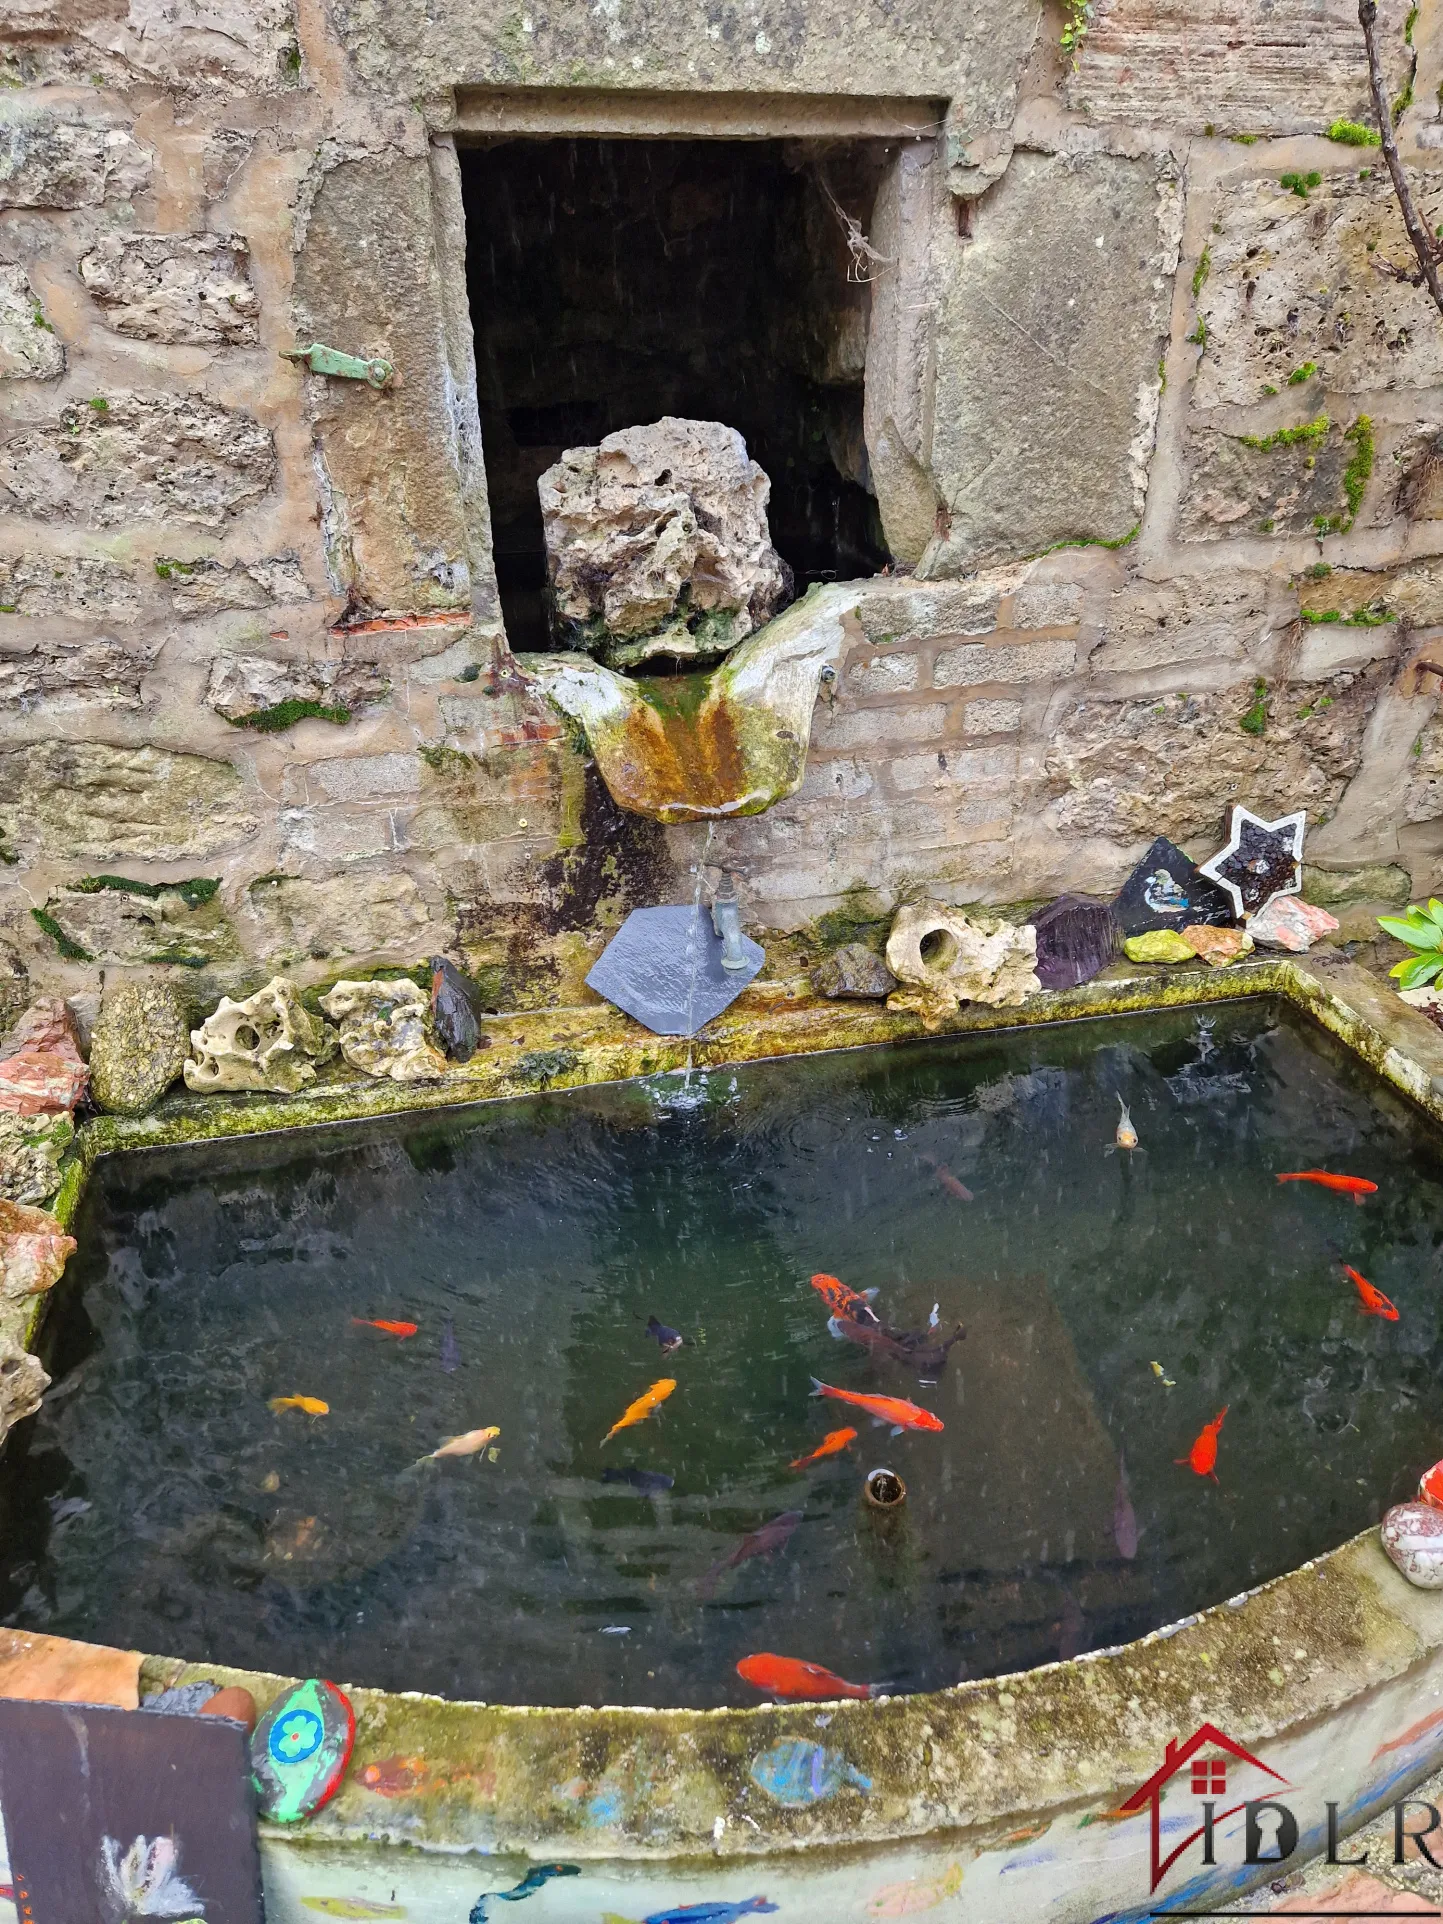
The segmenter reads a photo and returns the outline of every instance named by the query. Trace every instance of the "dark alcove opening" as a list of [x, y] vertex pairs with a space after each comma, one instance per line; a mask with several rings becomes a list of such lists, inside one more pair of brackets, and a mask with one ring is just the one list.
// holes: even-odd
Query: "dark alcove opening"
[[889, 559], [868, 474], [862, 431], [862, 389], [869, 295], [849, 249], [843, 210], [866, 229], [888, 146], [877, 142], [517, 139], [462, 150], [469, 292], [497, 573], [508, 637], [515, 649], [547, 649], [544, 545], [536, 482], [565, 449], [668, 414], [723, 421], [739, 430], [773, 484], [768, 510], [772, 542], [794, 571], [798, 593], [811, 583], [871, 575]]

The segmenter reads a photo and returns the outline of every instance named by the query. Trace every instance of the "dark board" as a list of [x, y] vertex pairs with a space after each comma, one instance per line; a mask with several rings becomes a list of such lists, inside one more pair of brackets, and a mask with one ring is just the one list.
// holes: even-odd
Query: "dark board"
[[208, 1924], [262, 1924], [263, 1913], [245, 1730], [227, 1720], [58, 1703], [0, 1700], [0, 1803], [16, 1912], [22, 1924], [129, 1924], [134, 1917], [157, 1916], [176, 1924], [192, 1918]]

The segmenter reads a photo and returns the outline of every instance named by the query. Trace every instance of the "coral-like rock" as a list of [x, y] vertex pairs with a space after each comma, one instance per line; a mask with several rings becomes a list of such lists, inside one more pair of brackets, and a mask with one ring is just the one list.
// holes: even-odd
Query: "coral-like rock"
[[315, 1080], [317, 1069], [334, 1055], [338, 1039], [328, 1026], [305, 1009], [293, 984], [279, 976], [243, 1002], [223, 997], [216, 1011], [190, 1036], [192, 1054], [182, 1063], [186, 1086], [195, 1091], [254, 1090], [293, 1094]]
[[811, 971], [811, 984], [818, 995], [835, 999], [884, 999], [898, 986], [896, 978], [881, 956], [859, 943], [850, 943], [838, 947]]
[[539, 487], [554, 611], [569, 643], [601, 653], [614, 667], [625, 667], [657, 655], [714, 661], [772, 617], [793, 591], [790, 571], [770, 543], [766, 513], [771, 481], [747, 453], [741, 434], [721, 423], [666, 416], [653, 424], [613, 432], [596, 447], [571, 448], [540, 477]]
[[91, 1038], [90, 1066], [92, 1095], [100, 1109], [136, 1116], [148, 1110], [182, 1073], [188, 1050], [188, 1023], [185, 1003], [176, 990], [164, 983], [126, 981], [107, 993]]
[[58, 1221], [42, 1210], [0, 1199], [0, 1298], [14, 1300], [46, 1291], [60, 1278], [67, 1260], [77, 1247], [75, 1240], [64, 1232]]
[[81, 1053], [74, 1018], [61, 998], [39, 1000], [22, 1017], [0, 1049], [0, 1111], [24, 1117], [72, 1112], [85, 1093], [89, 1073]]
[[368, 1075], [405, 1082], [437, 1079], [446, 1073], [446, 1059], [427, 1037], [428, 999], [424, 990], [408, 979], [393, 980], [341, 981], [320, 1001], [325, 1013], [340, 1024], [340, 1048], [347, 1063]]
[[28, 1118], [0, 1112], [0, 1197], [26, 1204], [44, 1203], [58, 1191], [61, 1180], [60, 1162], [74, 1137], [74, 1125], [67, 1113]]
[[1443, 1589], [1443, 1510], [1428, 1503], [1415, 1502], [1396, 1505], [1386, 1513], [1379, 1530], [1382, 1546], [1389, 1558], [1411, 1584], [1424, 1589]]
[[0, 1341], [0, 1441], [16, 1423], [38, 1411], [44, 1390], [49, 1387], [51, 1379], [34, 1356], [14, 1343]]
[[904, 986], [888, 997], [888, 1009], [914, 1011], [931, 1030], [964, 1001], [976, 1001], [992, 1006], [1016, 1006], [1041, 987], [1035, 971], [1036, 930], [987, 917], [971, 917], [937, 903], [923, 903], [901, 907], [894, 921], [886, 947], [886, 965]]
[[1255, 943], [1296, 953], [1306, 952], [1315, 941], [1338, 930], [1340, 922], [1325, 909], [1305, 901], [1300, 896], [1276, 896], [1248, 922], [1248, 932]]

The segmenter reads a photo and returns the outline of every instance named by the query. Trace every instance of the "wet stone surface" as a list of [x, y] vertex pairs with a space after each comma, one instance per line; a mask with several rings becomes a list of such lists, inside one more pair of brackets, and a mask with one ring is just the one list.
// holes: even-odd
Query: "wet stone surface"
[[[803, 1658], [856, 1682], [928, 1689], [1121, 1642], [1298, 1565], [1410, 1498], [1443, 1428], [1440, 1144], [1415, 1115], [1319, 1033], [1261, 1003], [824, 1057], [554, 1095], [483, 1111], [102, 1161], [74, 1228], [81, 1244], [52, 1298], [46, 1407], [13, 1437], [0, 1478], [0, 1622], [191, 1657], [495, 1701], [704, 1705], [753, 1701], [734, 1665], [759, 1650]], [[869, 1290], [889, 1330], [967, 1327], [932, 1386], [881, 1350], [830, 1337], [814, 1271]], [[857, 1407], [807, 1399], [812, 1377], [841, 1389], [906, 1397], [944, 1420], [942, 1434], [874, 1430]], [[882, 1465], [908, 1489], [895, 1529], [877, 1530], [861, 1486]], [[1364, 1205], [1276, 1174], [1316, 1166], [1378, 1182]], [[1398, 1322], [1363, 1315], [1336, 1251], [1398, 1305]], [[1225, 1405], [1214, 1482], [1177, 1462]], [[470, 1457], [416, 1465], [446, 1437], [494, 1424], [500, 1437]], [[802, 1517], [776, 1552], [732, 1560], [743, 1540], [792, 1510]], [[653, 1415], [600, 1439], [662, 1377], [677, 1384]], [[788, 1467], [846, 1424], [859, 1439], [800, 1472]], [[651, 1315], [685, 1339], [663, 1359], [645, 1331]], [[1113, 1147], [1122, 1096], [1141, 1151]], [[295, 1395], [321, 1400], [326, 1415], [267, 1405]]]

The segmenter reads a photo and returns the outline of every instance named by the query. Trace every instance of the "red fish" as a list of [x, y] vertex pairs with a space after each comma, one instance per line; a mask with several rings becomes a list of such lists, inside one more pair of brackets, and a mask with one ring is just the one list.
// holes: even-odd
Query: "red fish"
[[811, 1285], [821, 1296], [836, 1317], [876, 1325], [878, 1320], [869, 1300], [878, 1293], [874, 1290], [860, 1295], [834, 1277], [820, 1272], [810, 1279]]
[[951, 1171], [947, 1165], [928, 1155], [923, 1155], [918, 1158], [923, 1164], [932, 1170], [940, 1187], [957, 1200], [969, 1203], [975, 1201], [975, 1195]]
[[410, 1337], [417, 1333], [419, 1325], [414, 1322], [382, 1319], [364, 1319], [353, 1317], [351, 1320], [354, 1325], [371, 1327], [401, 1339]]
[[1379, 1185], [1366, 1179], [1316, 1170], [1281, 1173], [1275, 1178], [1279, 1183], [1302, 1181], [1315, 1183], [1332, 1191], [1350, 1196], [1356, 1205], [1361, 1206], [1364, 1195], [1376, 1193]]
[[1215, 1474], [1218, 1446], [1218, 1436], [1229, 1408], [1225, 1405], [1215, 1418], [1203, 1427], [1186, 1457], [1174, 1460], [1179, 1464], [1187, 1464], [1198, 1476], [1212, 1476], [1214, 1481], [1218, 1481]]
[[942, 1432], [946, 1426], [937, 1416], [904, 1399], [858, 1393], [823, 1384], [813, 1377], [813, 1395], [833, 1399], [856, 1407], [897, 1430], [907, 1429], [934, 1432]]
[[768, 1653], [761, 1653], [744, 1658], [736, 1666], [737, 1672], [745, 1681], [775, 1697], [811, 1699], [870, 1699], [876, 1692], [876, 1686], [851, 1684], [820, 1665]]
[[828, 1433], [819, 1447], [811, 1453], [793, 1461], [789, 1467], [794, 1470], [800, 1470], [841, 1451], [856, 1439], [857, 1433], [854, 1428], [846, 1427]]
[[1343, 1264], [1343, 1273], [1355, 1286], [1363, 1309], [1366, 1314], [1380, 1316], [1389, 1321], [1398, 1321], [1399, 1311], [1388, 1298], [1352, 1267]]
[[1420, 1500], [1443, 1509], [1443, 1459], [1425, 1472], [1419, 1483], [1418, 1494]]

